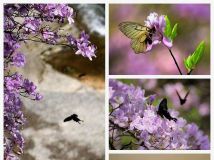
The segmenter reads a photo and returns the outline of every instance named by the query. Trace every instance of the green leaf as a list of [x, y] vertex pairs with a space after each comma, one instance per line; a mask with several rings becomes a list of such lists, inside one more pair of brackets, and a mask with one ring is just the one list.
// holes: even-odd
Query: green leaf
[[171, 23], [168, 17], [169, 16], [165, 16], [166, 25], [164, 33], [166, 37], [170, 38], [171, 36], [172, 28], [171, 27]]
[[173, 28], [171, 34], [171, 38], [170, 36], [171, 40], [175, 40], [174, 39], [177, 35], [177, 33], [178, 23], [176, 23]]
[[194, 69], [195, 69], [196, 66], [200, 61], [203, 55], [205, 48], [205, 43], [203, 40], [197, 47], [194, 52], [185, 59], [184, 60], [184, 64], [186, 68], [188, 71], [188, 72]]

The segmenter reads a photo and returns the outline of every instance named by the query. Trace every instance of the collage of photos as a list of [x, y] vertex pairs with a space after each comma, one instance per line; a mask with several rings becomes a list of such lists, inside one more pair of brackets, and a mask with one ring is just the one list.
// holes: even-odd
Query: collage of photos
[[26, 3], [17, 2], [13, 3], [2, 3], [3, 30], [2, 34], [3, 54], [2, 112], [2, 152], [0, 152], [0, 160], [154, 160], [211, 160], [212, 144], [211, 99], [212, 87], [211, 58], [211, 3], [179, 3], [173, 4], [143, 3], [84, 3], [69, 2], [68, 3], [50, 2], [38, 3], [34, 2]]

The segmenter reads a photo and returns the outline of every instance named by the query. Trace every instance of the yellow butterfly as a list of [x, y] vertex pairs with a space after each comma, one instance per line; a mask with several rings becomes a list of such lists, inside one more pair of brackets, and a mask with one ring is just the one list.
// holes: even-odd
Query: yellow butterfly
[[150, 29], [150, 28], [147, 27], [137, 23], [133, 22], [123, 22], [119, 24], [119, 28], [121, 32], [129, 38], [131, 39], [131, 46], [135, 53], [137, 54], [141, 53], [146, 52], [147, 46], [147, 44], [152, 44], [152, 35], [155, 31], [155, 28]]

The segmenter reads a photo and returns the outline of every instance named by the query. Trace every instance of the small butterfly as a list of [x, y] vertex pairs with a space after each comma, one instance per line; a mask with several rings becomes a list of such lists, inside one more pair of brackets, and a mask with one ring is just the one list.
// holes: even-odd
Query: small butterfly
[[190, 90], [187, 92], [184, 98], [181, 98], [181, 97], [178, 91], [176, 89], [176, 92], [179, 98], [180, 102], [181, 105], [185, 104], [185, 103], [190, 92]]
[[152, 44], [152, 36], [155, 32], [155, 28], [150, 28], [134, 22], [123, 22], [119, 24], [119, 28], [122, 33], [126, 36], [131, 39], [131, 46], [134, 51], [136, 54], [146, 52], [148, 43], [149, 44]]
[[80, 124], [80, 120], [81, 121], [83, 122], [84, 121], [79, 119], [77, 114], [72, 114], [72, 115], [64, 119], [64, 123], [65, 122], [72, 120]]
[[159, 115], [163, 118], [165, 117], [167, 119], [171, 121], [172, 120], [176, 122], [178, 120], [175, 118], [171, 117], [170, 113], [168, 111], [167, 103], [167, 99], [165, 98], [160, 102], [159, 107], [157, 113]]

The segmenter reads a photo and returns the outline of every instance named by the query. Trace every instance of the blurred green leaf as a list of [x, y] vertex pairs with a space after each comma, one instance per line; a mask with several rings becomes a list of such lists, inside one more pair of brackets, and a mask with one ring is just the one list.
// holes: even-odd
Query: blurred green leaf
[[185, 59], [184, 60], [184, 64], [185, 66], [188, 71], [189, 72], [194, 69], [195, 69], [196, 66], [200, 61], [204, 52], [205, 47], [205, 43], [203, 40], [197, 47], [195, 51]]
[[194, 122], [198, 124], [200, 124], [201, 118], [201, 116], [200, 115], [197, 107], [194, 107], [187, 112], [185, 110], [182, 112], [182, 116], [189, 122]]
[[[132, 142], [137, 143], [137, 141], [134, 137], [126, 135], [122, 135], [124, 136], [121, 136], [121, 144], [124, 145], [130, 144]], [[129, 146], [132, 147], [134, 146], [132, 145]], [[131, 149], [132, 148], [130, 148], [130, 149]]]
[[178, 23], [176, 23], [173, 28], [171, 34], [171, 38], [170, 36], [171, 40], [175, 40], [174, 39], [177, 35], [177, 33]]
[[168, 17], [169, 16], [165, 16], [166, 25], [164, 33], [166, 37], [170, 38], [171, 36], [172, 28], [171, 27], [171, 23]]

